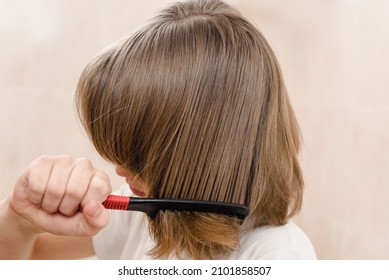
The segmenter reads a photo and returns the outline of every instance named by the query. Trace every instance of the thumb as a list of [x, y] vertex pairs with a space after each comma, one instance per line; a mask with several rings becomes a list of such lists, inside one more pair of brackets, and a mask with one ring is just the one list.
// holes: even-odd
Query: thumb
[[109, 220], [109, 216], [108, 212], [104, 207], [102, 204], [97, 201], [93, 200], [91, 200], [84, 206], [82, 212], [84, 217], [81, 227], [82, 225], [82, 232], [84, 232], [86, 236], [87, 235], [91, 235], [96, 233], [106, 226], [108, 224]]

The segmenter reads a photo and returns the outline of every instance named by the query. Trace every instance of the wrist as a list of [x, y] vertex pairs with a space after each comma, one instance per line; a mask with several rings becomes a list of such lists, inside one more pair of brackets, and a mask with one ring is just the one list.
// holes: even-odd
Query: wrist
[[32, 254], [35, 241], [38, 235], [37, 229], [33, 227], [30, 223], [12, 209], [9, 202], [9, 198], [0, 201], [0, 224], [7, 225], [0, 228], [0, 259], [23, 259], [30, 258]]

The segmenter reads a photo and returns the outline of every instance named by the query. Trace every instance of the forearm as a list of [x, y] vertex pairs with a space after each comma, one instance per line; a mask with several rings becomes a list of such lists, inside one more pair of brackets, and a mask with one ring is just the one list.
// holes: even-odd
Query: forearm
[[9, 205], [8, 199], [5, 199], [0, 202], [0, 259], [30, 259], [33, 255], [34, 245], [38, 235], [33, 227], [26, 221], [18, 216], [12, 209]]

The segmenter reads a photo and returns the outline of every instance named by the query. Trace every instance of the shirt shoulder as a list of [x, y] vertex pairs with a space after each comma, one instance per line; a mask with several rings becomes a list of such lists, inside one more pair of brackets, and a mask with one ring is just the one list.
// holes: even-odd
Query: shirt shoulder
[[267, 226], [259, 227], [246, 233], [241, 237], [240, 244], [240, 249], [231, 255], [229, 259], [260, 259], [273, 260], [277, 259], [281, 260], [300, 259], [308, 260], [311, 259], [316, 259], [316, 254], [313, 246], [310, 240], [303, 230], [294, 223], [289, 221], [287, 224], [280, 226]]

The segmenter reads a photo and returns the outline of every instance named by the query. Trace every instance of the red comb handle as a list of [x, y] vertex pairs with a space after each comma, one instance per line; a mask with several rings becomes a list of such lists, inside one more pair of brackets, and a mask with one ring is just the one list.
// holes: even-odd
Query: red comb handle
[[123, 196], [109, 195], [106, 200], [102, 203], [103, 205], [106, 209], [119, 210], [127, 210], [130, 201], [130, 197], [126, 196]]

